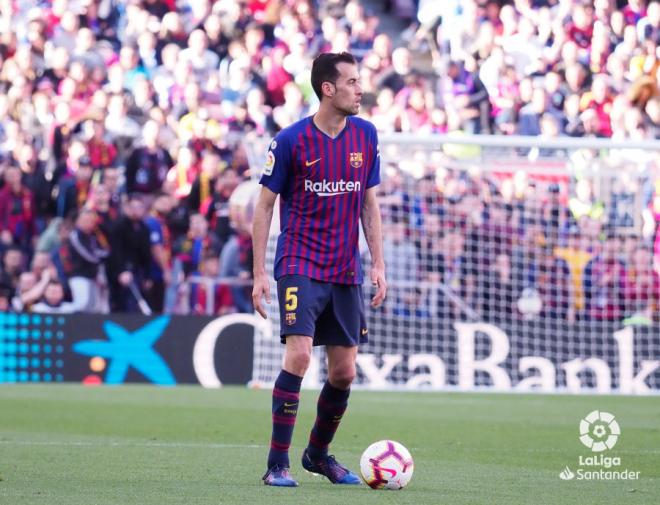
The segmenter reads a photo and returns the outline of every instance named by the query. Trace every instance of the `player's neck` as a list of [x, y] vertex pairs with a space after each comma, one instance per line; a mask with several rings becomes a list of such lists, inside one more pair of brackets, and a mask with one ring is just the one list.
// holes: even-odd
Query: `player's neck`
[[313, 117], [312, 119], [316, 127], [332, 139], [336, 138], [346, 126], [346, 116], [327, 109], [328, 108], [320, 107], [317, 113]]

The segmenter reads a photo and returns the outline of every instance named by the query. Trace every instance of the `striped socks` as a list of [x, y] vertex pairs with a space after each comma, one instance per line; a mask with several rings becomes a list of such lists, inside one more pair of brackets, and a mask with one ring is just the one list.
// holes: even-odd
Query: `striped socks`
[[328, 448], [340, 423], [342, 417], [347, 407], [350, 390], [343, 390], [336, 388], [326, 381], [318, 399], [316, 420], [310, 435], [308, 450], [311, 458], [314, 459], [327, 455]]
[[299, 395], [302, 379], [303, 378], [282, 370], [275, 382], [272, 397], [272, 431], [271, 444], [268, 459], [268, 468], [278, 465], [282, 467], [289, 467], [289, 457], [288, 453], [295, 424], [299, 401]]

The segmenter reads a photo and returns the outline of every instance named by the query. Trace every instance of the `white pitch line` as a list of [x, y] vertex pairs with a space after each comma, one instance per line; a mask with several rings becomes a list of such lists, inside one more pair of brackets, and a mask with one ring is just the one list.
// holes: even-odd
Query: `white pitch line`
[[69, 446], [80, 447], [136, 447], [159, 448], [198, 448], [221, 449], [263, 449], [267, 447], [266, 445], [252, 444], [233, 444], [211, 443], [206, 444], [198, 443], [155, 442], [116, 442], [110, 441], [106, 442], [96, 441], [72, 441], [68, 442], [64, 441], [45, 441], [23, 440], [0, 440], [0, 445], [33, 446], [60, 446], [65, 447]]
[[[132, 447], [155, 448], [170, 448], [174, 449], [181, 448], [206, 449], [267, 449], [269, 445], [257, 444], [234, 444], [212, 443], [204, 444], [200, 443], [154, 442], [149, 442], [77, 441], [66, 442], [62, 441], [9, 440], [0, 440], [0, 445], [29, 446], [87, 447]], [[526, 449], [511, 449], [512, 453], [564, 453], [568, 450], [553, 448], [530, 448]], [[653, 454], [660, 454], [660, 450], [655, 449], [631, 450], [616, 450], [616, 454], [635, 455], [643, 456]], [[455, 448], [461, 452], [501, 452], [499, 448], [488, 449], [460, 446]], [[423, 448], [411, 447], [410, 451], [419, 451]]]

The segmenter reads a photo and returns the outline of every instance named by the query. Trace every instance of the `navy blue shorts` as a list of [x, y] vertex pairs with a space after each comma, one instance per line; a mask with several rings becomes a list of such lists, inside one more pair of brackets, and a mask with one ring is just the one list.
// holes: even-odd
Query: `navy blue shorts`
[[277, 284], [280, 314], [281, 340], [284, 344], [287, 335], [299, 335], [313, 337], [313, 345], [328, 345], [351, 346], [367, 343], [368, 339], [362, 289], [360, 285], [347, 285], [322, 282], [300, 275], [286, 275], [277, 280]]

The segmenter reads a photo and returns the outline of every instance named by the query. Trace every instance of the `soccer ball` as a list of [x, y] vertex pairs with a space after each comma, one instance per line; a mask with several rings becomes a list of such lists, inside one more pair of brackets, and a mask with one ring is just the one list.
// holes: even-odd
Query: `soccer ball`
[[408, 450], [400, 443], [390, 440], [382, 440], [372, 444], [363, 452], [360, 462], [361, 475], [366, 484], [375, 489], [401, 489], [409, 483], [414, 471], [414, 462]]

